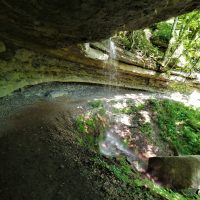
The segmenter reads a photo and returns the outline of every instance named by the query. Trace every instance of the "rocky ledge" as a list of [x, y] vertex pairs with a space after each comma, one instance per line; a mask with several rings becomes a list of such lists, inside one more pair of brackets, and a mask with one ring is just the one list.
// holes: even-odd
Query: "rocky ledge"
[[121, 87], [146, 90], [151, 91], [157, 91], [176, 90], [177, 88], [184, 91], [199, 90], [200, 86], [198, 78], [194, 75], [192, 75], [187, 79], [187, 74], [174, 72], [169, 76], [165, 73], [156, 72], [154, 64], [148, 61], [144, 61], [129, 52], [123, 51], [116, 47], [116, 58], [111, 60], [108, 50], [102, 43], [89, 45], [76, 45], [65, 48], [58, 49], [44, 48], [41, 46], [35, 46], [40, 52], [39, 54], [29, 49], [33, 46], [25, 46], [28, 48], [22, 48], [18, 46], [14, 46], [8, 43], [0, 42], [0, 68], [1, 72], [0, 81], [0, 96], [4, 96], [9, 94], [15, 90], [30, 85], [34, 85], [39, 83], [55, 81], [62, 82], [72, 82], [91, 83], [117, 86]]

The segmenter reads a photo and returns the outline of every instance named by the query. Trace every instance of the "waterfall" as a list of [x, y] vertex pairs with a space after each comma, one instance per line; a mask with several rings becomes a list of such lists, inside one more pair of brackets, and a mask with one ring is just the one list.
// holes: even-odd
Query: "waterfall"
[[[121, 155], [125, 156], [130, 163], [139, 171], [143, 171], [144, 170], [144, 166], [137, 154], [137, 153], [130, 150], [128, 146], [124, 144], [123, 138], [119, 135], [123, 135], [123, 129], [126, 125], [123, 124], [122, 119], [120, 122], [119, 118], [124, 118], [119, 113], [117, 117], [116, 116], [116, 115], [112, 113], [112, 105], [108, 102], [103, 106], [105, 106], [105, 110], [106, 110], [110, 125], [108, 130], [105, 132], [105, 136], [103, 140], [99, 141], [99, 149], [102, 154], [108, 157], [117, 157]], [[105, 65], [107, 69], [107, 76], [109, 79], [109, 86], [105, 88], [105, 90], [108, 94], [108, 98], [111, 93], [111, 91], [117, 94], [118, 91], [117, 88], [114, 88], [114, 92], [112, 85], [117, 85], [117, 64], [116, 57], [117, 59], [116, 48], [115, 43], [113, 42], [111, 38], [110, 37], [108, 44], [109, 55], [107, 61], [106, 59]]]
[[[108, 41], [107, 47], [108, 51], [108, 58], [105, 62], [106, 72], [105, 76], [109, 77], [108, 78], [108, 85], [110, 86], [105, 88], [109, 94], [108, 95], [113, 91], [113, 89], [112, 85], [117, 85], [117, 60], [116, 62], [117, 55], [115, 43], [113, 42], [111, 38]], [[114, 90], [116, 94], [117, 92], [116, 87]]]
[[129, 146], [125, 144], [122, 137], [120, 136], [123, 134], [123, 130], [121, 126], [122, 124], [116, 121], [113, 116], [110, 115], [109, 117], [116, 122], [112, 122], [108, 130], [106, 131], [104, 139], [99, 141], [99, 149], [101, 153], [102, 154], [108, 157], [115, 158], [121, 155], [125, 156], [126, 158], [131, 164], [134, 168], [141, 172], [144, 172], [146, 169], [146, 163], [139, 157], [138, 152], [134, 151], [128, 147]]
[[115, 60], [116, 58], [116, 48], [115, 44], [110, 37], [109, 42], [109, 58]]

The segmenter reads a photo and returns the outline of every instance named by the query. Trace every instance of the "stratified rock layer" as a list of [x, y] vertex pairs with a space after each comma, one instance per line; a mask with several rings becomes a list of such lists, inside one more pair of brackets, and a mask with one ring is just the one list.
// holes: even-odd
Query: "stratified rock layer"
[[[132, 54], [128, 55], [116, 51], [116, 56], [117, 60], [108, 59], [109, 56], [103, 49], [98, 50], [89, 47], [89, 51], [84, 50], [81, 46], [72, 46], [68, 48], [58, 49], [51, 49], [38, 47], [38, 50], [42, 53], [37, 53], [27, 49], [14, 46], [1, 42], [4, 51], [0, 53], [0, 97], [11, 94], [15, 90], [30, 85], [34, 85], [39, 83], [56, 81], [59, 82], [69, 82], [92, 83], [104, 85], [112, 85], [127, 88], [140, 89], [150, 91], [160, 91], [160, 92], [177, 89], [174, 86], [182, 86], [189, 91], [199, 90], [200, 86], [199, 82], [192, 75], [190, 78], [186, 78], [184, 74], [173, 74], [169, 77], [165, 74], [152, 69], [154, 65], [151, 66], [147, 64], [151, 69], [141, 67], [141, 60], [137, 58]], [[111, 75], [115, 72], [117, 74], [110, 80]], [[90, 57], [95, 54], [97, 58]], [[103, 57], [107, 58], [102, 60]], [[132, 59], [133, 56], [136, 59]], [[183, 85], [183, 79], [185, 85]]]
[[0, 37], [7, 40], [28, 42], [28, 41], [34, 44], [39, 44], [43, 46], [49, 46], [53, 47], [64, 46], [69, 43], [73, 43], [91, 41], [107, 38], [117, 31], [124, 30], [137, 29], [148, 26], [156, 22], [187, 12], [200, 8], [200, 0], [143, 0], [113, 0], [109, 1], [105, 0], [58, 0], [39, 0], [20, 0], [16, 1], [12, 0], [2, 0], [0, 3]]

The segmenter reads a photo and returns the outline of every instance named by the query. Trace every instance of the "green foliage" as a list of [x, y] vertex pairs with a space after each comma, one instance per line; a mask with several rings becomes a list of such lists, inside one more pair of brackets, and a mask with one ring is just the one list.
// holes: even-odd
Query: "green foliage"
[[81, 115], [77, 117], [76, 122], [76, 127], [80, 133], [85, 133], [86, 131], [85, 124], [85, 120], [83, 115]]
[[98, 108], [103, 107], [103, 102], [100, 100], [94, 100], [89, 102], [88, 101], [88, 105], [92, 107], [93, 108]]
[[181, 154], [200, 154], [200, 120], [199, 122], [200, 116], [200, 110], [189, 107], [181, 103], [168, 100], [151, 100], [151, 104], [155, 113], [157, 113], [157, 122], [159, 126], [161, 131], [161, 135], [164, 140], [169, 142], [173, 144]]
[[[141, 30], [133, 31], [119, 32], [114, 38], [117, 43], [124, 48], [129, 51], [134, 52], [139, 52], [139, 55], [144, 59], [150, 59], [152, 63], [156, 63], [156, 67], [158, 70], [166, 72], [166, 71], [170, 72], [173, 70], [171, 69], [186, 72], [189, 74], [193, 72], [200, 71], [200, 11], [193, 11], [193, 12], [185, 14], [175, 18], [173, 23], [172, 19], [162, 22], [156, 24], [150, 27], [150, 29]], [[151, 31], [146, 35], [146, 30]]]
[[93, 118], [85, 120], [85, 122], [86, 126], [92, 128], [93, 130], [96, 126], [95, 122], [96, 120], [94, 116]]
[[132, 169], [130, 165], [128, 165], [124, 158], [120, 159], [119, 158], [120, 165], [116, 166], [118, 165], [109, 165], [109, 164], [105, 162], [100, 160], [101, 165], [105, 167], [111, 171], [112, 172], [113, 172], [116, 177], [120, 180], [124, 182], [129, 183], [131, 182], [129, 178], [129, 175], [132, 171]]
[[[200, 119], [200, 110], [185, 106], [181, 103], [176, 102], [169, 100], [151, 100], [150, 107], [151, 105], [152, 109], [156, 114], [156, 122], [160, 129], [160, 134], [163, 140], [168, 142], [174, 146], [181, 154], [200, 154], [200, 123], [198, 119]], [[100, 136], [104, 135], [106, 127], [102, 124], [105, 123], [97, 118], [98, 114], [91, 114], [87, 116], [82, 115], [78, 116], [76, 120], [76, 125], [77, 129], [80, 134], [80, 138], [79, 142], [86, 145], [91, 146], [96, 146]], [[133, 105], [133, 102], [127, 102], [127, 107], [119, 109], [113, 108], [113, 113], [124, 114], [133, 114], [138, 112], [144, 109], [148, 105], [144, 104]], [[141, 132], [150, 138], [151, 138], [153, 130], [151, 123], [144, 123], [139, 127]], [[105, 114], [105, 110], [101, 107], [102, 103], [97, 101], [92, 105], [95, 112], [98, 107], [97, 113]], [[124, 140], [124, 145], [128, 145], [128, 141]]]
[[131, 114], [141, 111], [144, 107], [144, 104], [133, 105], [129, 105], [129, 102], [128, 104], [127, 102], [128, 106], [123, 108], [117, 109], [119, 108], [113, 108], [112, 112], [113, 110], [113, 113]]
[[94, 136], [92, 135], [85, 135], [84, 137], [80, 137], [78, 138], [78, 142], [80, 145], [85, 147], [89, 149], [96, 150], [97, 149], [96, 140]]
[[106, 112], [104, 108], [103, 107], [103, 102], [99, 100], [95, 100], [88, 103], [91, 108], [93, 109], [90, 109], [84, 114], [77, 116], [75, 123], [75, 127], [78, 132], [77, 136], [79, 144], [89, 149], [97, 150], [99, 140], [103, 140], [105, 131], [106, 131], [106, 126], [105, 122], [106, 116]]
[[179, 27], [180, 32], [182, 27], [183, 31], [179, 33], [179, 37], [182, 42], [184, 49], [183, 53], [186, 58], [186, 62], [187, 61], [184, 66], [185, 71], [199, 71], [200, 69], [200, 59], [199, 61], [200, 53], [200, 13], [199, 11], [195, 11], [186, 15], [182, 15], [180, 18], [179, 23]]
[[155, 27], [153, 33], [152, 37], [154, 38], [158, 38], [158, 39], [163, 41], [166, 42], [170, 42], [168, 41], [172, 38], [171, 37], [172, 24], [165, 22], [161, 22], [153, 26]]
[[151, 136], [153, 130], [152, 127], [151, 123], [147, 122], [148, 123], [144, 123], [140, 128], [140, 129], [142, 132], [143, 133], [148, 136]]
[[145, 34], [144, 30], [137, 30], [139, 31], [125, 32], [120, 32], [116, 35], [114, 39], [116, 42], [117, 43], [127, 50], [132, 51], [132, 52], [139, 51], [143, 53], [143, 55], [147, 56], [151, 56], [154, 55], [158, 56], [159, 53], [157, 48], [152, 45], [152, 44], [147, 38]]
[[[167, 64], [171, 65], [170, 64], [171, 60], [175, 58], [177, 59], [177, 61], [172, 68], [183, 71], [188, 72], [196, 71], [200, 70], [200, 50], [199, 52], [200, 46], [200, 13], [199, 11], [195, 11], [181, 16], [180, 15], [177, 22], [177, 26], [175, 28], [175, 33], [176, 33], [171, 39], [171, 43], [168, 50], [169, 52]], [[181, 60], [180, 58], [182, 58], [182, 62]], [[182, 49], [182, 51], [179, 50]]]
[[96, 119], [94, 115], [92, 118], [87, 119], [82, 115], [81, 115], [77, 117], [76, 122], [76, 127], [79, 133], [78, 137], [78, 141], [80, 145], [85, 146], [87, 148], [95, 150], [97, 148], [97, 144], [98, 136], [95, 131], [96, 127]]
[[189, 84], [184, 84], [181, 82], [174, 82], [170, 83], [171, 90], [172, 89], [175, 91], [179, 91], [179, 92], [187, 94], [187, 93], [191, 91], [191, 88]]
[[129, 50], [131, 50], [132, 44], [130, 37], [131, 32], [124, 32], [122, 31], [118, 33], [115, 39], [116, 39], [116, 42], [121, 45], [124, 49]]
[[[127, 107], [122, 109], [116, 109], [117, 112], [129, 114], [138, 112], [148, 107], [151, 111], [155, 113], [155, 118], [160, 129], [161, 136], [164, 140], [173, 144], [181, 154], [199, 154], [200, 138], [200, 123], [198, 119], [200, 119], [200, 110], [188, 107], [180, 103], [169, 100], [150, 100], [149, 103], [134, 105], [132, 101], [128, 99], [127, 103]], [[133, 169], [131, 165], [126, 160], [124, 157], [118, 157], [114, 162], [98, 155], [95, 159], [95, 163], [108, 170], [119, 180], [124, 183], [133, 187], [133, 192], [139, 197], [149, 199], [161, 198], [171, 200], [181, 200], [192, 199], [193, 195], [185, 196], [157, 185], [155, 183], [148, 179], [141, 178], [139, 173]], [[97, 113], [88, 115], [80, 115], [77, 119], [76, 123], [80, 134], [78, 141], [82, 145], [97, 152], [97, 142], [102, 136], [101, 131], [105, 132], [105, 127], [101, 126], [102, 121], [97, 120]], [[148, 136], [151, 136], [153, 130], [150, 123], [144, 123], [140, 128], [141, 131]], [[98, 111], [102, 109], [101, 103], [96, 103], [91, 106], [93, 110]], [[103, 129], [99, 129], [98, 123]], [[90, 110], [89, 113], [93, 113]]]
[[100, 157], [94, 159], [95, 163], [98, 164], [107, 169], [112, 173], [121, 181], [134, 187], [133, 192], [134, 193], [138, 193], [141, 194], [142, 192], [145, 197], [146, 195], [146, 199], [151, 200], [155, 199], [156, 195], [158, 199], [163, 198], [161, 199], [174, 200], [184, 200], [189, 199], [180, 194], [164, 188], [160, 186], [159, 186], [150, 180], [148, 179], [144, 179], [140, 178], [140, 176], [138, 172], [134, 171], [130, 164], [126, 161], [124, 157], [118, 159], [118, 163], [112, 163], [112, 164], [105, 161], [101, 158]]

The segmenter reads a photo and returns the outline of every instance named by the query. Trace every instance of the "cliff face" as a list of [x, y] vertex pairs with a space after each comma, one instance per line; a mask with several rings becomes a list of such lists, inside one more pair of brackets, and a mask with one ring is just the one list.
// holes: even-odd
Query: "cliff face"
[[[199, 0], [157, 0], [153, 1], [149, 0], [118, 0], [114, 1], [96, 0], [91, 1], [75, 0], [71, 1], [61, 0], [58, 1], [54, 0], [50, 1], [44, 0], [37, 1], [33, 0], [28, 1], [22, 0], [15, 1], [11, 0], [1, 0], [0, 6], [0, 96], [4, 96], [17, 89], [25, 86], [39, 83], [52, 81], [73, 82], [82, 82], [113, 85], [131, 88], [137, 88], [149, 90], [168, 89], [171, 82], [182, 79], [184, 75], [174, 75], [169, 79], [165, 74], [161, 74], [155, 71], [155, 66], [147, 60], [145, 62], [139, 58], [129, 53], [119, 49], [117, 51], [117, 62], [113, 59], [110, 63], [108, 50], [100, 44], [93, 44], [88, 48], [84, 49], [81, 45], [76, 44], [88, 41], [94, 41], [109, 37], [117, 31], [138, 29], [168, 18], [177, 15], [196, 9], [200, 8], [200, 4]], [[118, 71], [115, 81], [109, 79], [114, 66]], [[199, 87], [199, 84], [194, 79], [186, 83], [191, 87]], [[144, 69], [143, 63], [150, 68]]]
[[[77, 45], [61, 49], [54, 49], [38, 47], [39, 53], [25, 48], [21, 48], [2, 42], [0, 44], [0, 96], [4, 96], [9, 94], [15, 90], [30, 85], [38, 84], [38, 83], [55, 81], [62, 82], [71, 82], [92, 83], [117, 86], [129, 88], [140, 89], [152, 91], [163, 91], [171, 89], [174, 83], [179, 83], [179, 85], [187, 86], [187, 88], [194, 88], [199, 89], [199, 83], [195, 76], [191, 76], [188, 80], [185, 74], [172, 74], [170, 77], [163, 73], [160, 73], [154, 70], [155, 65], [149, 61], [142, 60], [134, 55], [119, 48], [116, 48], [116, 55], [115, 59], [110, 59], [108, 49], [102, 43], [87, 45]], [[181, 83], [184, 79], [184, 85]]]
[[20, 0], [16, 1], [10, 0], [2, 0], [0, 3], [0, 38], [12, 41], [19, 41], [23, 44], [27, 42], [34, 44], [39, 44], [43, 46], [53, 47], [64, 46], [70, 43], [80, 43], [88, 41], [93, 41], [107, 38], [117, 31], [122, 30], [131, 30], [149, 26], [154, 23], [171, 17], [177, 15], [197, 9], [200, 7], [200, 2], [197, 0], [145, 0], [113, 0], [109, 1], [105, 0], [94, 0], [90, 1], [80, 0], [50, 0], [39, 0], [41, 1], [33, 0]]

